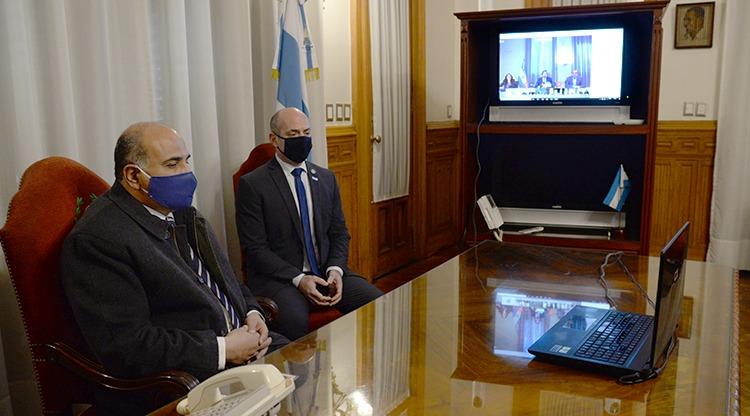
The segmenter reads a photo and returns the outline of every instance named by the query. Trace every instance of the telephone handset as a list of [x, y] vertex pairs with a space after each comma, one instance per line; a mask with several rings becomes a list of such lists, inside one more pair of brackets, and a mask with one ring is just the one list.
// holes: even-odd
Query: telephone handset
[[483, 196], [477, 200], [477, 203], [489, 229], [498, 241], [502, 241], [502, 232], [499, 228], [504, 224], [500, 210], [496, 205], [492, 196], [489, 194]]
[[205, 380], [188, 393], [187, 398], [179, 402], [176, 410], [180, 415], [203, 416], [215, 415], [236, 416], [248, 416], [277, 415], [280, 402], [294, 390], [294, 376], [283, 375], [277, 368], [269, 364], [252, 364], [238, 367], [223, 371]]

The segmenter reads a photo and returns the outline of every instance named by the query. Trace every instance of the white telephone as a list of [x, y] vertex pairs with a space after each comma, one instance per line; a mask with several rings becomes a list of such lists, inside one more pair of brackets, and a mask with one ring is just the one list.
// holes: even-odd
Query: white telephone
[[228, 416], [249, 416], [276, 415], [280, 408], [280, 402], [294, 390], [294, 376], [284, 375], [275, 367], [269, 364], [253, 364], [226, 370], [213, 376], [201, 383], [188, 393], [187, 398], [179, 402], [176, 409], [179, 414], [195, 416], [223, 415]]
[[498, 241], [502, 241], [502, 231], [498, 229], [504, 224], [500, 210], [496, 205], [492, 196], [488, 194], [483, 196], [477, 200], [477, 203], [489, 229]]

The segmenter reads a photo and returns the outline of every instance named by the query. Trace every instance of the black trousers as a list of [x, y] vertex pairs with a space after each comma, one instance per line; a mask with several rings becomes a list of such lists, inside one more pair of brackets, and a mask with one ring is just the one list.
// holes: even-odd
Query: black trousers
[[[262, 283], [262, 287], [253, 287], [254, 294], [271, 298], [276, 302], [279, 308], [279, 314], [270, 324], [270, 328], [280, 333], [293, 341], [308, 333], [309, 325], [309, 316], [310, 310], [313, 306], [305, 296], [295, 287], [291, 281], [271, 280]], [[349, 274], [342, 277], [343, 288], [342, 299], [333, 307], [345, 314], [354, 310], [370, 302], [383, 294], [382, 292], [360, 276]]]

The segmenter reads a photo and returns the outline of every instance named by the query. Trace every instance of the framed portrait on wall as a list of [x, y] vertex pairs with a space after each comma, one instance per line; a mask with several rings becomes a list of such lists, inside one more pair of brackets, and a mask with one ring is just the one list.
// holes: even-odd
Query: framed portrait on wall
[[714, 18], [715, 2], [700, 3], [680, 4], [676, 5], [675, 39], [674, 44], [675, 49], [694, 48], [711, 48], [714, 28]]

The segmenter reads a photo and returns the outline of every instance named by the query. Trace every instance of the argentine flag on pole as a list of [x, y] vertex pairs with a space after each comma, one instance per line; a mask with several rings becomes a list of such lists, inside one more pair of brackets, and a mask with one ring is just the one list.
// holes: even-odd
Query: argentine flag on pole
[[606, 205], [614, 209], [618, 212], [622, 210], [625, 201], [631, 189], [631, 184], [622, 164], [620, 166], [616, 174], [613, 182], [603, 202]]
[[327, 167], [327, 153], [325, 131], [323, 124], [323, 115], [319, 108], [312, 105], [308, 97], [308, 82], [318, 80], [320, 76], [319, 69], [305, 11], [305, 4], [308, 0], [279, 0], [279, 36], [273, 63], [272, 72], [273, 79], [278, 80], [277, 93], [277, 110], [286, 107], [293, 107], [297, 108], [306, 114], [310, 120], [312, 135], [314, 141], [312, 155], [313, 162]]

